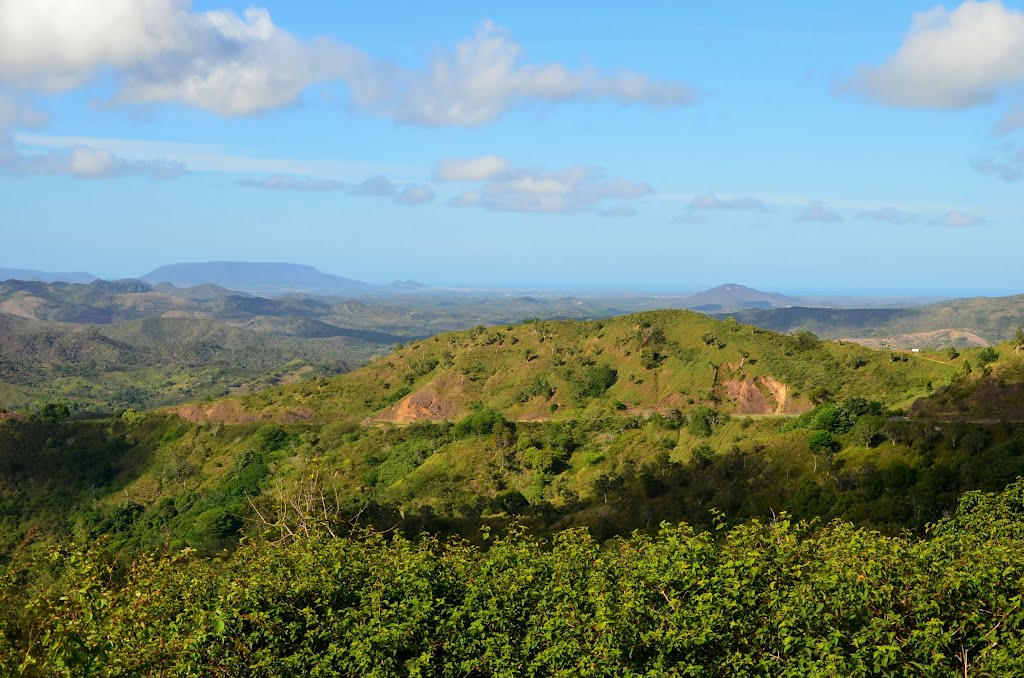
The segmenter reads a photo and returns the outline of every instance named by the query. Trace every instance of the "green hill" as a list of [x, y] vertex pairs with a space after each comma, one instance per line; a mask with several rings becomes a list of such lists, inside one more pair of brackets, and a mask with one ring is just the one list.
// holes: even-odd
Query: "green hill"
[[[811, 331], [828, 338], [846, 338], [899, 339], [890, 342], [890, 346], [902, 348], [957, 345], [978, 345], [978, 339], [967, 335], [977, 335], [982, 343], [995, 343], [1011, 339], [1017, 327], [1024, 324], [1024, 294], [1004, 297], [980, 297], [954, 300], [910, 308], [882, 309], [836, 309], [800, 307], [743, 310], [730, 314], [739, 321], [781, 332]], [[947, 333], [928, 337], [928, 333]], [[951, 337], [947, 334], [951, 330], [956, 332]]]
[[514, 326], [482, 327], [416, 341], [358, 371], [331, 382], [308, 383], [209, 405], [205, 416], [201, 405], [182, 409], [188, 417], [230, 417], [232, 413], [269, 419], [281, 414], [307, 419], [368, 418], [379, 421], [455, 420], [484, 405], [513, 420], [559, 420], [635, 414], [668, 413], [703, 405], [734, 414], [794, 414], [810, 410], [818, 401], [859, 397], [875, 399], [890, 407], [904, 407], [928, 393], [927, 386], [947, 382], [957, 369], [944, 354], [882, 352], [847, 343], [823, 342], [808, 333], [786, 336], [688, 311], [659, 311], [621, 316], [603, 321], [536, 321]]
[[[583, 523], [606, 535], [677, 517], [704, 524], [712, 505], [738, 518], [790, 507], [804, 515], [847, 515], [851, 507], [836, 503], [843, 492], [856, 490], [864, 467], [875, 475], [897, 461], [915, 466], [934, 463], [934, 452], [915, 448], [920, 432], [910, 423], [887, 430], [884, 410], [905, 406], [950, 382], [965, 357], [873, 351], [857, 345], [820, 341], [811, 335], [786, 336], [681, 310], [625, 315], [605, 321], [539, 321], [446, 334], [411, 343], [357, 371], [329, 379], [318, 377], [253, 393], [95, 422], [62, 419], [59, 408], [43, 409], [35, 421], [10, 421], [2, 428], [9, 506], [22, 507], [8, 520], [11, 539], [37, 523], [102, 533], [123, 510], [133, 512], [121, 535], [136, 544], [171, 538], [206, 548], [230, 541], [242, 518], [226, 520], [223, 532], [194, 529], [201, 514], [252, 517], [251, 500], [272, 502], [269, 487], [299, 493], [313, 471], [336, 501], [357, 511], [372, 502], [376, 521], [398, 520], [408, 527], [463, 531], [486, 516], [529, 515], [548, 528]], [[920, 501], [928, 510], [914, 517], [884, 502], [860, 517], [877, 525], [917, 525], [952, 505], [962, 486], [955, 484]], [[178, 326], [178, 350], [210, 345], [224, 352], [253, 350], [244, 331], [216, 334], [194, 321], [160, 320]], [[122, 326], [123, 345], [140, 347], [169, 333], [148, 320]], [[809, 435], [828, 431], [829, 442], [809, 444]], [[953, 466], [966, 462], [950, 449]], [[893, 449], [878, 447], [886, 435]], [[983, 485], [999, 485], [1002, 474]]]
[[340, 331], [321, 339], [304, 339], [261, 333], [211, 320], [167, 317], [147, 318], [103, 325], [83, 325], [46, 323], [0, 313], [0, 407], [28, 410], [44, 401], [62, 400], [75, 407], [108, 411], [130, 407], [147, 408], [198, 398], [219, 396], [238, 391], [249, 391], [299, 378], [339, 374], [367, 361], [387, 343], [354, 330], [349, 337]]
[[[1000, 489], [1024, 472], [1024, 434], [1013, 424], [964, 409], [954, 428], [928, 412], [964, 382], [965, 362], [976, 366], [969, 380], [1002, 379], [1008, 386], [1015, 355], [1007, 345], [986, 366], [982, 348], [951, 354], [874, 351], [855, 344], [820, 341], [810, 334], [786, 336], [685, 311], [661, 311], [622, 316], [605, 321], [540, 321], [455, 332], [411, 343], [351, 373], [267, 388], [255, 393], [96, 420], [75, 419], [57, 405], [41, 408], [35, 417], [9, 417], [0, 426], [0, 501], [4, 533], [0, 554], [11, 550], [33, 527], [42, 535], [109, 537], [120, 548], [188, 545], [208, 553], [237, 542], [238, 530], [297, 529], [310, 520], [363, 521], [385, 528], [476, 535], [480, 526], [502, 527], [514, 518], [544, 533], [582, 524], [600, 539], [654, 527], [667, 518], [707, 527], [718, 510], [736, 521], [786, 510], [801, 518], [841, 518], [887, 531], [918, 530], [953, 509], [962, 491]], [[125, 328], [126, 345], [140, 345], [167, 332], [142, 321]], [[182, 347], [213, 337], [191, 322], [182, 324]], [[222, 334], [215, 341], [226, 351], [236, 339]]]

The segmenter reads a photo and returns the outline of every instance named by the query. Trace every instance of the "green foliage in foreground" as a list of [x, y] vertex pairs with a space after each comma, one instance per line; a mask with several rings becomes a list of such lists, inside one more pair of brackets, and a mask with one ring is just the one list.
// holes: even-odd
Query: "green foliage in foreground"
[[755, 522], [710, 534], [667, 524], [654, 536], [637, 535], [601, 545], [582, 530], [563, 531], [548, 544], [514, 529], [484, 550], [460, 541], [415, 540], [373, 533], [347, 538], [309, 537], [274, 546], [255, 540], [224, 559], [200, 559], [186, 554], [143, 558], [122, 569], [102, 547], [62, 549], [43, 562], [15, 562], [0, 579], [0, 659], [4, 672], [34, 675], [345, 675], [349, 676], [714, 675], [1020, 675], [1024, 668], [1024, 480], [998, 495], [966, 494], [957, 515], [938, 524], [926, 540], [885, 536], [838, 522], [821, 529], [782, 518], [767, 525]]

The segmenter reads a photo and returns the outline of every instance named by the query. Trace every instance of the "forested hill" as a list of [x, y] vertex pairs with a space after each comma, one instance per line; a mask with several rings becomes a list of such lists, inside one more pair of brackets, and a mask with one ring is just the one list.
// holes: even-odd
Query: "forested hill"
[[518, 325], [482, 327], [416, 341], [354, 373], [331, 380], [305, 383], [213, 403], [185, 406], [182, 415], [197, 420], [300, 418], [314, 420], [347, 418], [402, 422], [421, 420], [456, 420], [483, 405], [516, 420], [560, 420], [611, 415], [665, 413], [705, 405], [732, 414], [790, 414], [808, 411], [818, 402], [856, 397], [875, 399], [888, 406], [904, 407], [952, 377], [959, 367], [944, 353], [899, 353], [871, 350], [854, 344], [822, 341], [808, 332], [787, 336], [730, 321], [720, 321], [689, 311], [659, 311], [621, 316], [602, 321], [534, 321]]
[[[81, 421], [51, 403], [32, 416], [7, 416], [0, 430], [8, 530], [0, 551], [12, 548], [33, 524], [49, 530], [115, 534], [124, 544], [154, 544], [168, 539], [207, 550], [231, 544], [241, 528], [275, 485], [298, 493], [311, 472], [339, 503], [381, 523], [461, 532], [502, 516], [529, 516], [545, 529], [583, 523], [605, 536], [655, 524], [659, 515], [705, 524], [712, 506], [738, 519], [788, 507], [802, 516], [853, 517], [873, 525], [918, 528], [950, 508], [963, 489], [1002, 487], [1017, 465], [994, 463], [977, 452], [1013, 439], [1013, 431], [961, 432], [947, 440], [927, 426], [893, 417], [910, 404], [986, 378], [981, 353], [897, 353], [820, 340], [808, 333], [785, 336], [683, 310], [626, 315], [605, 321], [538, 321], [450, 333], [411, 343], [357, 371], [154, 412], [131, 411], [107, 420]], [[141, 324], [124, 337], [144, 344], [149, 331]], [[941, 460], [943, 481], [937, 484], [924, 473]], [[994, 361], [995, 376], [1013, 356], [1008, 352]], [[900, 491], [898, 508], [883, 488]], [[968, 360], [976, 364], [975, 374], [964, 376]], [[110, 351], [127, 350], [114, 341]]]

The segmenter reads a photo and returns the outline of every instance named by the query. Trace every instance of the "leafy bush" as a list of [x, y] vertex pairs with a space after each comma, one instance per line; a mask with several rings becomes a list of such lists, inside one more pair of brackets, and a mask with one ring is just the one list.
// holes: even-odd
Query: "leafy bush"
[[617, 371], [606, 365], [585, 365], [573, 369], [566, 374], [566, 378], [572, 396], [577, 400], [598, 397], [605, 393], [617, 380]]
[[509, 423], [501, 413], [491, 408], [482, 408], [465, 417], [457, 423], [454, 428], [454, 432], [457, 437], [464, 437], [470, 435], [485, 435], [491, 433], [494, 429], [496, 425], [509, 425]]
[[[0, 574], [0, 671], [14, 676], [22, 665], [36, 675], [710, 675], [1021, 675], [1024, 671], [1024, 605], [1018, 591], [1024, 576], [1024, 482], [1019, 481], [1000, 495], [967, 494], [954, 518], [940, 521], [927, 541], [885, 536], [840, 522], [820, 528], [779, 516], [768, 525], [754, 522], [711, 534], [666, 524], [652, 535], [637, 534], [604, 547], [584, 529], [567, 530], [544, 542], [515, 527], [482, 550], [465, 542], [368, 533], [333, 539], [317, 534], [276, 547], [256, 541], [227, 558], [205, 559], [186, 554], [140, 557], [121, 568], [103, 546], [61, 548], [43, 558], [24, 557]], [[495, 499], [494, 507], [510, 514], [527, 509], [523, 494], [511, 489]], [[50, 575], [26, 588], [23, 571], [49, 571]], [[226, 525], [214, 515], [203, 521], [215, 530]]]
[[811, 451], [817, 453], [828, 453], [835, 450], [836, 442], [832, 434], [827, 430], [816, 430], [809, 435], [808, 440], [808, 445]]
[[976, 358], [979, 364], [983, 366], [989, 364], [998, 360], [1000, 356], [997, 350], [990, 346], [983, 349], [977, 354]]

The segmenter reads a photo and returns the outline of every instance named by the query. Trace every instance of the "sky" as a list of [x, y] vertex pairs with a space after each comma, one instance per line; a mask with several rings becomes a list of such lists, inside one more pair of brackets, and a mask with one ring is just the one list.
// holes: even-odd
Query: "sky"
[[632, 2], [258, 2], [162, 0], [0, 0], [0, 266], [86, 272], [109, 278], [139, 276], [160, 265], [185, 261], [289, 261], [376, 284], [404, 278], [441, 286], [689, 291], [729, 282], [788, 293], [992, 295], [1024, 293], [1020, 262], [1024, 239], [1024, 2]]

